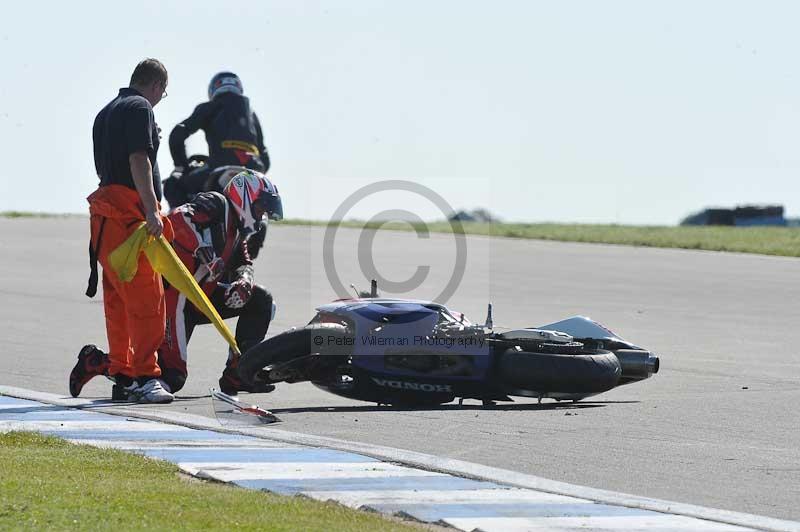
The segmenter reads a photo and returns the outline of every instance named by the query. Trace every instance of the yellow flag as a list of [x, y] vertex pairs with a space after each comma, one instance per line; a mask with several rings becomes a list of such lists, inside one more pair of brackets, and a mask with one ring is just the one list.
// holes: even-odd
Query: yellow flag
[[145, 225], [143, 222], [126, 241], [109, 254], [109, 260], [111, 267], [123, 282], [129, 282], [135, 275], [138, 265], [138, 256], [143, 250], [154, 270], [158, 272], [176, 289], [195, 305], [195, 307], [207, 317], [231, 347], [234, 352], [240, 354], [235, 338], [194, 278], [179, 258], [170, 244], [164, 239], [163, 235], [155, 238], [147, 234]]
[[149, 236], [146, 232], [144, 222], [140, 227], [118, 247], [109, 254], [109, 261], [112, 268], [122, 282], [130, 282], [136, 274], [138, 267], [139, 256], [147, 242]]

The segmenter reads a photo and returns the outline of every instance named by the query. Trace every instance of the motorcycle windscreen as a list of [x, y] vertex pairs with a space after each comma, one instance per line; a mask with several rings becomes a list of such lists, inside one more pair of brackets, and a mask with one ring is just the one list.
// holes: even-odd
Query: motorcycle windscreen
[[576, 316], [561, 321], [535, 327], [538, 329], [559, 331], [570, 335], [576, 338], [588, 338], [600, 340], [609, 340], [624, 341], [613, 332], [600, 324], [589, 318], [584, 316]]
[[258, 426], [273, 423], [281, 421], [274, 414], [255, 405], [250, 405], [246, 403], [242, 403], [236, 398], [212, 388], [210, 391], [214, 413], [218, 421], [223, 426], [232, 427]]

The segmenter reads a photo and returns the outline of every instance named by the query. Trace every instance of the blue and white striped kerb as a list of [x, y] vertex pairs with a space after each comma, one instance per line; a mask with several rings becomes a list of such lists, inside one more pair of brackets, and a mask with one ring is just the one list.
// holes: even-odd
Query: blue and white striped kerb
[[27, 430], [57, 436], [79, 443], [125, 450], [176, 463], [184, 471], [198, 477], [229, 482], [243, 487], [290, 495], [301, 494], [320, 500], [333, 500], [350, 507], [409, 517], [421, 521], [448, 525], [461, 530], [504, 531], [540, 530], [647, 531], [683, 530], [690, 531], [743, 531], [747, 528], [682, 516], [592, 502], [588, 500], [525, 489], [512, 488], [491, 482], [480, 481], [394, 464], [353, 453], [321, 448], [292, 446], [254, 437], [195, 429], [155, 422], [61, 407], [32, 401], [0, 396], [0, 431]]

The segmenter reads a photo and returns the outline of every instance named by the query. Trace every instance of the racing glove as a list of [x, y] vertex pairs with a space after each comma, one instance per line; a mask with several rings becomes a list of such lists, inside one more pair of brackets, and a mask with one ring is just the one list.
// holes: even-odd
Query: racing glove
[[190, 205], [192, 206], [191, 221], [198, 226], [205, 226], [217, 220], [220, 220], [224, 215], [224, 207], [225, 199], [220, 195], [215, 193], [201, 192], [194, 196]]
[[180, 166], [176, 166], [171, 173], [169, 177], [172, 178], [179, 179], [183, 176], [184, 172], [184, 167]]
[[240, 309], [246, 304], [252, 295], [253, 289], [253, 270], [251, 266], [242, 266], [235, 271], [238, 276], [237, 280], [229, 285], [225, 292], [225, 306], [231, 309]]

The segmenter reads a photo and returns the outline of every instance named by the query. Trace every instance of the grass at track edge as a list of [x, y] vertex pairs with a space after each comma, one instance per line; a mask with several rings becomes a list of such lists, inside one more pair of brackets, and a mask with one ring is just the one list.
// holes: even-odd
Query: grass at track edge
[[[793, 257], [800, 257], [800, 227], [772, 227], [688, 226], [637, 226], [606, 224], [509, 223], [494, 223], [464, 222], [454, 227], [449, 222], [443, 221], [415, 224], [397, 222], [381, 223], [349, 220], [336, 224], [330, 222], [299, 219], [288, 219], [275, 224], [295, 226], [325, 226], [336, 225], [349, 228], [403, 231], [416, 231], [422, 233], [457, 233], [464, 234], [555, 241], [610, 244], [631, 246], [731, 252]], [[77, 214], [53, 214], [10, 211], [0, 213], [0, 217], [11, 218], [47, 218], [81, 216]]]
[[69, 213], [51, 213], [39, 212], [17, 211], [0, 211], [0, 218], [7, 218], [11, 219], [22, 218], [62, 218], [83, 217], [87, 217], [89, 214]]
[[498, 223], [464, 222], [453, 225], [445, 221], [416, 224], [393, 222], [382, 224], [351, 220], [337, 223], [290, 219], [279, 223], [290, 225], [324, 226], [338, 225], [342, 227], [406, 231], [416, 231], [420, 233], [450, 233], [570, 242], [597, 243], [644, 247], [670, 248], [758, 254], [791, 257], [800, 257], [800, 227], [668, 226], [633, 226], [608, 224]]
[[175, 464], [116, 450], [73, 444], [61, 439], [30, 432], [8, 432], [0, 435], [0, 529], [111, 530], [152, 529], [159, 530], [324, 530], [350, 531], [389, 530], [420, 530], [420, 526], [410, 526], [375, 515], [350, 509], [334, 503], [325, 503], [302, 497], [281, 496], [220, 483], [203, 481], [181, 475]]

